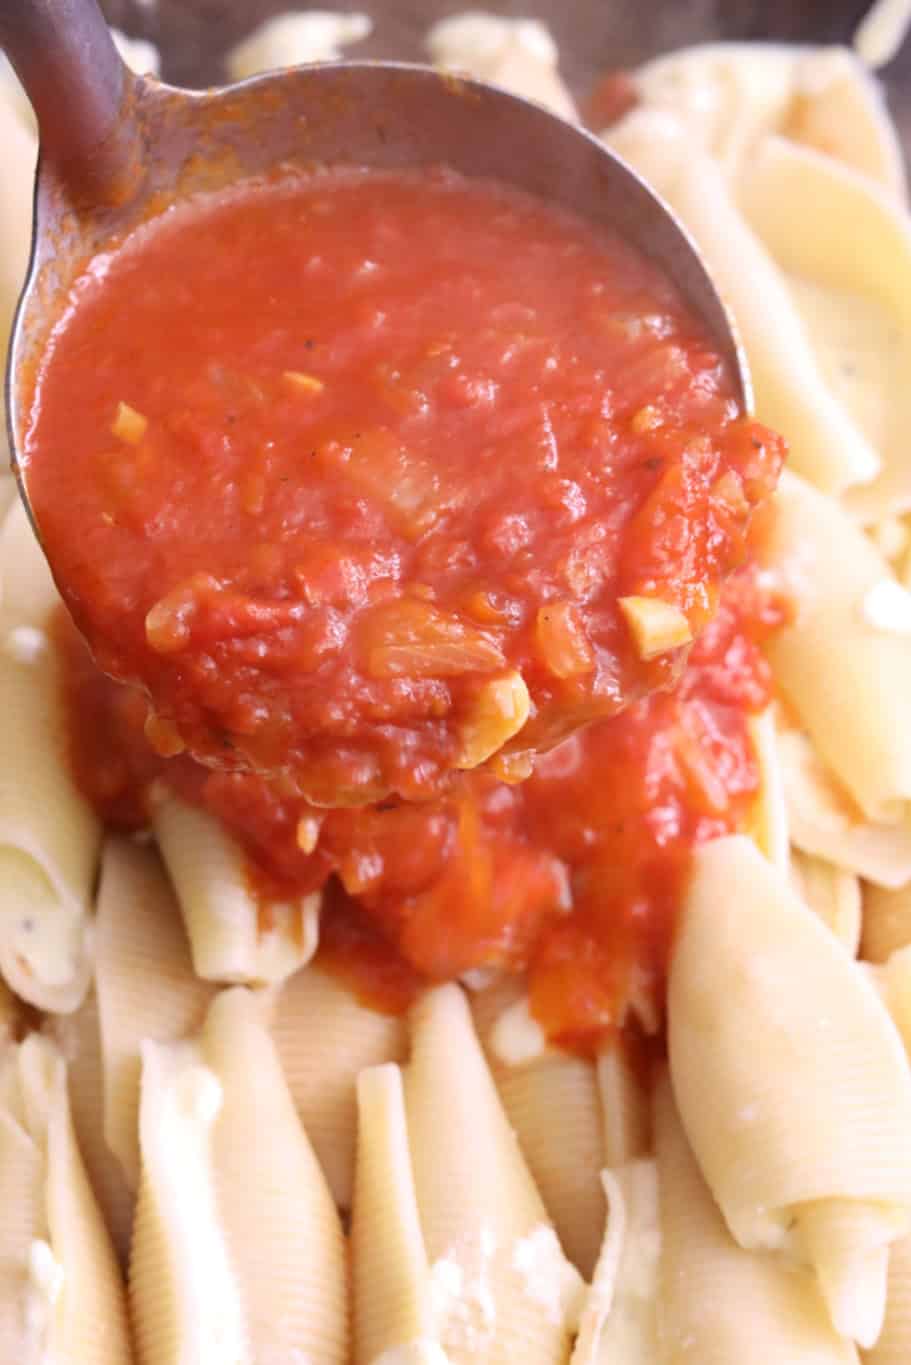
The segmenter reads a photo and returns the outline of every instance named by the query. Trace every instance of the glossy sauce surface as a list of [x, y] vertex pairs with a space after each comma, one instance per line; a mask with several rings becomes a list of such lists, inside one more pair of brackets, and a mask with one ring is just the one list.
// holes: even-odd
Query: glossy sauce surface
[[[26, 445], [30, 494], [69, 607], [106, 672], [141, 684], [154, 701], [146, 732], [162, 754], [188, 750], [222, 769], [270, 772], [286, 790], [324, 806], [440, 796], [453, 769], [471, 767], [502, 750], [548, 749], [587, 720], [611, 715], [680, 674], [687, 652], [681, 644], [643, 658], [618, 599], [645, 597], [673, 607], [694, 636], [710, 617], [720, 583], [742, 557], [750, 511], [772, 488], [782, 457], [781, 442], [739, 414], [717, 356], [669, 283], [627, 246], [514, 191], [445, 174], [350, 173], [259, 187], [173, 215], [87, 270], [55, 335], [40, 377]], [[509, 754], [499, 759], [500, 776], [528, 770]]]

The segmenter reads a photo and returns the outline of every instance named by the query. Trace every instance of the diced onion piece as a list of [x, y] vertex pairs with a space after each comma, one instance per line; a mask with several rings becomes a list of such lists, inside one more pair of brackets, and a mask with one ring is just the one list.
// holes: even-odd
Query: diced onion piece
[[633, 636], [641, 659], [648, 660], [656, 657], [669, 650], [689, 643], [692, 639], [692, 633], [686, 616], [678, 607], [661, 599], [642, 596], [630, 596], [619, 599], [619, 604]]
[[490, 757], [522, 729], [529, 715], [530, 701], [526, 684], [519, 673], [513, 670], [504, 676], [485, 683], [478, 693], [473, 710], [461, 729], [461, 749], [455, 766], [464, 769], [474, 768]]
[[536, 618], [536, 634], [538, 647], [550, 671], [560, 678], [567, 678], [592, 672], [594, 665], [594, 655], [583, 625], [574, 607], [569, 602], [554, 602], [540, 608]]
[[283, 379], [288, 387], [296, 393], [315, 396], [323, 392], [325, 387], [324, 382], [312, 375], [303, 372], [287, 370], [283, 372]]
[[144, 439], [148, 426], [148, 419], [142, 414], [125, 402], [120, 401], [111, 428], [112, 435], [132, 445], [137, 445]]
[[505, 660], [499, 646], [484, 633], [439, 610], [424, 600], [400, 600], [376, 608], [366, 626], [367, 671], [374, 677], [454, 677], [473, 672], [492, 672], [503, 667]]

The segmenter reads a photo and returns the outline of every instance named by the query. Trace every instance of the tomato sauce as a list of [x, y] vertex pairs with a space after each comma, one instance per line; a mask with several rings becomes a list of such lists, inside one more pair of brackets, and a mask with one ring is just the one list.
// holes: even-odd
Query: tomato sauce
[[[155, 705], [145, 721], [148, 738], [164, 756], [186, 750], [227, 773], [224, 798], [243, 824], [235, 789], [263, 791], [244, 771], [281, 775], [283, 789], [324, 807], [441, 797], [451, 773], [497, 758], [501, 777], [527, 772], [524, 756], [675, 681], [728, 573], [741, 561], [750, 512], [771, 490], [781, 465], [782, 442], [739, 413], [720, 359], [668, 280], [629, 246], [517, 191], [444, 173], [386, 174], [350, 171], [261, 185], [170, 213], [87, 267], [53, 336], [39, 376], [24, 448], [30, 497], [69, 608], [105, 672], [140, 685]], [[655, 643], [627, 602], [670, 612], [672, 630]]]
[[151, 749], [145, 735], [145, 703], [137, 693], [101, 675], [68, 618], [61, 616], [55, 634], [63, 656], [72, 762], [79, 784], [109, 825], [126, 831], [146, 826], [151, 803], [165, 788], [214, 813], [248, 852], [250, 881], [264, 904], [325, 886], [320, 952], [323, 962], [367, 1002], [390, 1012], [405, 1009], [424, 982], [452, 979], [479, 967], [526, 974], [533, 1010], [551, 1038], [582, 1052], [595, 1048], [633, 1016], [653, 1028], [661, 1018], [664, 979], [673, 929], [692, 848], [702, 841], [749, 826], [760, 780], [748, 720], [768, 703], [772, 685], [760, 642], [783, 620], [783, 607], [751, 567], [728, 581], [717, 615], [697, 642], [677, 692], [652, 695], [611, 720], [599, 722], [539, 759], [535, 773], [521, 785], [507, 785], [486, 772], [464, 774], [443, 797], [413, 805], [392, 798], [369, 808], [321, 811], [260, 774], [211, 771], [184, 755], [165, 760]]

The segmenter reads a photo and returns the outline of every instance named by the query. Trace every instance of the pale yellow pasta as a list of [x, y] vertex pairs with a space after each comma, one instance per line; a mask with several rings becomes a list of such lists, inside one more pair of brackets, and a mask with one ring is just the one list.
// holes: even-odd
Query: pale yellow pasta
[[232, 50], [227, 59], [228, 70], [233, 80], [241, 80], [272, 69], [306, 63], [334, 60], [342, 56], [342, 48], [368, 37], [372, 26], [368, 17], [360, 13], [341, 14], [315, 10], [306, 12], [288, 12], [269, 19]]
[[135, 1196], [125, 1177], [123, 1167], [105, 1139], [104, 1124], [104, 1069], [97, 995], [93, 989], [76, 1013], [51, 1017], [45, 1027], [62, 1051], [66, 1061], [70, 1105], [78, 1144], [87, 1174], [119, 1260], [125, 1265], [129, 1251]]
[[693, 150], [687, 129], [671, 116], [645, 109], [635, 110], [606, 134], [608, 142], [662, 192], [693, 235], [736, 322], [748, 354], [759, 417], [788, 435], [791, 466], [827, 493], [838, 494], [854, 484], [868, 482], [879, 472], [881, 462], [877, 452], [827, 387], [783, 275], [739, 212], [721, 170], [708, 155]]
[[201, 1025], [215, 988], [193, 974], [186, 936], [176, 902], [155, 851], [124, 839], [110, 838], [106, 843], [103, 854], [96, 923], [96, 979], [103, 1079], [103, 1133], [108, 1146], [118, 1159], [129, 1187], [135, 1191], [139, 1180], [139, 1134], [140, 1048], [145, 1039], [168, 1043], [189, 1035]]
[[837, 1330], [869, 1346], [875, 1338], [885, 1301], [885, 1248], [905, 1231], [911, 1205], [911, 1075], [897, 1031], [875, 989], [817, 917], [801, 903], [748, 839], [738, 835], [711, 842], [697, 851], [670, 970], [668, 997], [668, 1042], [674, 1090], [688, 1138], [734, 1238], [745, 1248], [787, 1247], [813, 1264]]
[[[5, 370], [8, 339], [13, 317], [28, 265], [31, 237], [31, 188], [37, 160], [37, 137], [21, 114], [21, 98], [18, 87], [11, 76], [5, 73], [0, 85], [0, 137], [3, 145], [4, 167], [4, 185], [0, 200], [0, 358]], [[0, 399], [0, 417], [5, 413], [5, 404]]]
[[360, 1004], [350, 989], [317, 966], [310, 965], [277, 988], [270, 1012], [270, 1029], [297, 1112], [318, 1157], [336, 1202], [347, 1210], [351, 1205], [357, 1123], [356, 1084], [360, 1071], [389, 1062], [403, 1062], [408, 1048], [405, 1021], [397, 1016], [383, 1014]]
[[563, 118], [574, 121], [578, 116], [575, 104], [558, 71], [556, 46], [546, 27], [536, 20], [505, 18], [478, 10], [443, 18], [429, 30], [426, 41], [434, 65], [470, 75], [542, 105]]
[[204, 979], [226, 983], [259, 984], [283, 980], [310, 960], [317, 948], [320, 899], [318, 892], [287, 902], [271, 902], [265, 912], [248, 881], [245, 852], [212, 814], [168, 795], [154, 804], [153, 828], [183, 914], [196, 973]]
[[834, 1331], [813, 1275], [765, 1253], [745, 1250], [732, 1239], [687, 1143], [666, 1078], [658, 1087], [655, 1105], [656, 1146], [659, 1182], [661, 1253], [659, 1300], [662, 1365], [776, 1365], [857, 1365], [855, 1345]]
[[[905, 438], [911, 412], [904, 376], [911, 361], [911, 229], [906, 210], [895, 198], [853, 170], [816, 151], [775, 136], [764, 140], [738, 184], [738, 202], [749, 222], [784, 271], [836, 292], [836, 304], [846, 312], [852, 296], [881, 310], [882, 322], [870, 339], [871, 347], [864, 369], [865, 384], [873, 395], [855, 406], [854, 418], [870, 417], [864, 430], [882, 458], [882, 471], [869, 486], [851, 491], [849, 507], [867, 523], [907, 510], [911, 504], [911, 478], [907, 466]], [[840, 377], [838, 348], [828, 372], [832, 388]], [[828, 319], [826, 329], [818, 337], [818, 346], [834, 334]], [[856, 368], [861, 363], [855, 349], [848, 353]]]
[[866, 884], [863, 893], [863, 914], [861, 951], [864, 958], [874, 963], [885, 962], [895, 951], [911, 945], [911, 882], [897, 889], [889, 889]]
[[439, 1341], [453, 1365], [501, 1365], [518, 1359], [529, 1365], [565, 1360], [581, 1280], [564, 1256], [498, 1096], [474, 1030], [465, 997], [459, 987], [452, 985], [430, 990], [411, 1011], [412, 1055], [404, 1077], [409, 1139], [421, 1225], [430, 1267], [435, 1327]]
[[911, 19], [911, 3], [907, 0], [874, 0], [857, 27], [854, 37], [854, 45], [861, 58], [873, 69], [887, 64], [897, 55], [907, 35]]
[[859, 875], [876, 884], [897, 888], [911, 879], [911, 822], [905, 809], [898, 808], [898, 819], [875, 821], [865, 820], [854, 801], [821, 761], [808, 737], [796, 729], [783, 729], [778, 735], [777, 746], [787, 807], [788, 826], [793, 844], [803, 853], [822, 858], [845, 871]]
[[758, 715], [751, 715], [747, 722], [759, 769], [760, 788], [750, 818], [748, 830], [763, 853], [775, 866], [786, 872], [790, 862], [790, 836], [788, 811], [774, 710], [771, 705]]
[[100, 823], [70, 775], [57, 653], [45, 627], [59, 600], [44, 559], [34, 538], [21, 502], [15, 500], [0, 529], [0, 578], [4, 587], [0, 615], [0, 694], [3, 698], [0, 755], [0, 972], [18, 995], [40, 1008], [53, 1011], [73, 1011], [85, 996], [91, 979], [90, 903], [100, 837]]
[[123, 1283], [112, 1246], [95, 1202], [78, 1152], [69, 1106], [65, 1065], [58, 1047], [34, 1033], [3, 1056], [0, 1084], [0, 1347], [5, 1361], [60, 1361], [62, 1365], [128, 1365], [131, 1360]]
[[911, 1357], [911, 1236], [907, 1236], [892, 1246], [889, 1261], [888, 1294], [885, 1318], [881, 1333], [876, 1343], [870, 1350], [863, 1353], [863, 1359], [866, 1365], [906, 1365]]
[[602, 1110], [606, 1166], [617, 1168], [645, 1155], [650, 1148], [650, 1124], [649, 1099], [642, 1081], [623, 1041], [618, 1040], [600, 1055], [597, 1062], [598, 1087]]
[[860, 944], [862, 921], [862, 896], [859, 878], [828, 861], [795, 850], [792, 854], [791, 870], [794, 887], [801, 899], [817, 914], [852, 957], [857, 956]]
[[654, 1161], [642, 1159], [603, 1173], [609, 1217], [604, 1244], [582, 1315], [579, 1334], [570, 1365], [648, 1365], [659, 1358], [659, 1326], [657, 1298], [660, 1249], [657, 1174]]
[[364, 1070], [358, 1078], [358, 1150], [351, 1236], [354, 1301], [354, 1365], [373, 1365], [388, 1352], [422, 1349], [429, 1359], [442, 1350], [434, 1339], [429, 1269], [421, 1231], [410, 1156], [401, 1072], [393, 1063]]
[[144, 1044], [141, 1114], [142, 1175], [131, 1266], [131, 1294], [140, 1362], [151, 1365], [213, 1359], [237, 1361], [239, 1365], [291, 1361], [297, 1355], [318, 1365], [343, 1365], [347, 1355], [347, 1289], [343, 1233], [327, 1186], [297, 1117], [258, 1003], [249, 992], [241, 988], [223, 992], [213, 1001], [198, 1043]]
[[[595, 1069], [591, 1062], [545, 1046], [532, 1046], [527, 1056], [505, 1057], [502, 1039], [504, 1017], [508, 1024], [517, 1009], [527, 1013], [527, 997], [521, 992], [510, 1000], [511, 988], [495, 985], [472, 999], [472, 1010], [504, 1110], [518, 1138], [524, 1156], [566, 1254], [587, 1279], [591, 1275], [599, 1250], [606, 1211], [600, 1175], [606, 1161], [602, 1113]], [[543, 1034], [531, 1020], [530, 1037], [534, 1045], [536, 1031], [544, 1044]], [[498, 997], [497, 1005], [484, 997]]]
[[[819, 756], [870, 820], [900, 817], [911, 794], [911, 692], [905, 681], [911, 674], [911, 634], [888, 626], [889, 614], [882, 611], [882, 585], [894, 583], [894, 576], [874, 546], [837, 503], [786, 472], [776, 494], [768, 537], [762, 546], [763, 559], [781, 576], [796, 605], [796, 620], [775, 633], [766, 646], [777, 684], [796, 711]], [[892, 589], [886, 588], [886, 606], [890, 604]]]
[[809, 48], [768, 43], [723, 42], [690, 47], [658, 57], [642, 66], [634, 76], [639, 96], [647, 107], [681, 117], [691, 135], [731, 173], [749, 165], [750, 157], [763, 136], [774, 131], [829, 154], [901, 197], [905, 183], [902, 151], [879, 85], [848, 48]]

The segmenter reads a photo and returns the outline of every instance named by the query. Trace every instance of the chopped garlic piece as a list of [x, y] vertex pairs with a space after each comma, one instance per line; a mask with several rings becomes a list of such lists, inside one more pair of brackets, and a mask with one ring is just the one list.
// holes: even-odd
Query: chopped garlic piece
[[632, 596], [619, 599], [619, 604], [635, 640], [640, 657], [644, 660], [649, 660], [669, 650], [689, 643], [692, 639], [692, 633], [686, 616], [678, 607], [661, 599], [642, 596]]
[[865, 593], [862, 605], [863, 619], [873, 628], [890, 634], [905, 635], [911, 634], [911, 593], [894, 580], [886, 578], [876, 583]]
[[464, 769], [474, 768], [496, 753], [504, 744], [522, 729], [529, 714], [530, 700], [526, 684], [518, 672], [512, 671], [504, 676], [487, 682], [479, 690], [472, 713], [463, 725], [461, 733], [462, 747], [455, 766]]
[[283, 378], [288, 386], [296, 392], [304, 394], [316, 395], [322, 392], [325, 387], [324, 382], [313, 376], [303, 372], [287, 370], [283, 372]]
[[148, 419], [122, 400], [118, 405], [116, 415], [111, 427], [112, 434], [122, 440], [133, 445], [139, 444], [144, 437], [148, 426]]
[[312, 854], [316, 848], [318, 841], [323, 817], [314, 814], [310, 814], [300, 818], [296, 827], [296, 842], [299, 849], [306, 855]]

